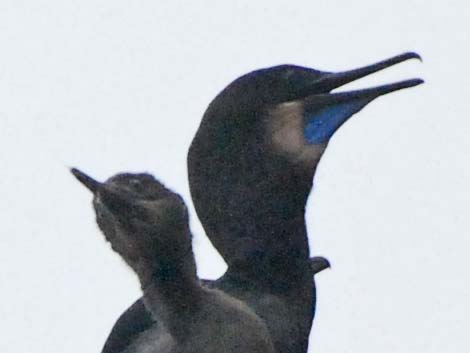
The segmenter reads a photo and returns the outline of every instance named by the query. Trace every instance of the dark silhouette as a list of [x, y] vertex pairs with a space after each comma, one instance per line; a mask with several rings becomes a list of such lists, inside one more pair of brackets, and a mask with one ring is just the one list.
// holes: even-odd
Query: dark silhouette
[[[209, 105], [188, 154], [188, 170], [191, 193], [197, 213], [209, 238], [228, 264], [228, 270], [221, 278], [210, 284], [247, 303], [266, 322], [277, 352], [305, 353], [307, 349], [308, 338], [315, 310], [315, 286], [312, 278], [316, 268], [324, 268], [327, 263], [323, 260], [311, 266], [304, 216], [305, 207], [317, 165], [335, 131], [350, 117], [374, 99], [387, 93], [421, 84], [423, 80], [415, 79], [373, 88], [342, 93], [328, 93], [332, 90], [362, 77], [407, 60], [420, 57], [414, 53], [406, 53], [363, 68], [337, 73], [324, 72], [299, 66], [285, 65], [254, 71], [237, 79], [224, 89]], [[141, 302], [137, 301], [116, 323], [102, 353], [120, 352], [129, 339], [151, 324]]]
[[[152, 316], [145, 306], [143, 298], [139, 298], [136, 302], [127, 309], [119, 318], [115, 324], [103, 348], [102, 353], [114, 353], [124, 352], [131, 343], [143, 332], [149, 329], [156, 324], [156, 320]], [[312, 257], [310, 261], [313, 275], [325, 269], [330, 267], [328, 260], [322, 257]], [[220, 287], [220, 283], [218, 281], [200, 280], [202, 285], [211, 288], [216, 288]]]
[[99, 227], [113, 248], [138, 275], [144, 295], [143, 299], [145, 307], [158, 322], [131, 342], [125, 352], [142, 353], [198, 353], [202, 352], [215, 353], [273, 353], [274, 349], [265, 324], [246, 304], [220, 291], [201, 286], [196, 274], [196, 267], [192, 250], [187, 210], [181, 197], [166, 188], [149, 174], [119, 174], [111, 178], [105, 183], [99, 183], [77, 169], [72, 169], [72, 173], [94, 194], [93, 202]]

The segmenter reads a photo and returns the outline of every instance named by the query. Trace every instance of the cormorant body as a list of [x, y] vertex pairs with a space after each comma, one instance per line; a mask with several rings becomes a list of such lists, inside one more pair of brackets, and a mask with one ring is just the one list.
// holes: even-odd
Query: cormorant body
[[143, 300], [146, 309], [157, 323], [153, 325], [132, 340], [123, 352], [130, 353], [241, 353], [273, 353], [274, 349], [265, 323], [244, 303], [219, 290], [206, 288], [200, 284], [196, 274], [196, 267], [192, 250], [187, 209], [181, 197], [166, 188], [149, 174], [119, 174], [111, 178], [105, 183], [99, 183], [77, 169], [72, 169], [73, 174], [94, 193], [94, 206], [99, 227], [113, 248], [138, 275], [144, 295]]
[[[198, 215], [208, 237], [227, 263], [228, 269], [221, 278], [210, 284], [247, 303], [266, 322], [277, 353], [306, 353], [309, 333], [314, 315], [316, 298], [312, 267], [309, 261], [309, 250], [304, 216], [306, 203], [312, 187], [315, 170], [334, 132], [353, 115], [374, 99], [387, 93], [421, 84], [423, 80], [413, 79], [367, 89], [337, 93], [329, 93], [334, 89], [365, 76], [404, 61], [420, 57], [414, 53], [406, 53], [366, 67], [339, 73], [324, 72], [294, 65], [284, 65], [253, 71], [233, 81], [210, 103], [188, 153], [188, 171], [191, 194]], [[141, 326], [151, 324], [141, 302], [137, 301], [117, 322], [102, 353], [117, 353], [126, 340], [139, 332]]]

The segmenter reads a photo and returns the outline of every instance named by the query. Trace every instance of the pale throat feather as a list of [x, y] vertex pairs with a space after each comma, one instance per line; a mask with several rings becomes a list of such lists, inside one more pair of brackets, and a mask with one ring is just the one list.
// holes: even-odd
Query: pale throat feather
[[326, 143], [318, 144], [310, 144], [306, 139], [304, 133], [305, 127], [305, 123], [303, 114], [304, 110], [303, 103], [299, 101], [282, 103], [276, 106], [269, 111], [269, 120], [266, 118], [266, 128], [269, 136], [271, 136], [271, 145], [274, 151], [279, 154], [287, 157], [295, 164], [304, 164], [307, 166], [316, 165], [320, 159], [327, 145]]

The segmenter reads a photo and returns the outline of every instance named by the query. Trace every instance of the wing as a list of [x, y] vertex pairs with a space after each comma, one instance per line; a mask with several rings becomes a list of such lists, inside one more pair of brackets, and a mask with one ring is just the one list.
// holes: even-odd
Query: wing
[[109, 336], [106, 341], [101, 353], [116, 353], [123, 352], [136, 337], [140, 334], [151, 327], [155, 322], [145, 307], [142, 298], [140, 298], [121, 315], [113, 327]]

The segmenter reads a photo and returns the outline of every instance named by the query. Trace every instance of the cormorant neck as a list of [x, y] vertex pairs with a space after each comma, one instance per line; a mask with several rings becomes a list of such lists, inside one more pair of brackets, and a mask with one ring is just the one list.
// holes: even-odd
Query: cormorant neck
[[232, 230], [233, 234], [227, 233], [226, 238], [239, 238], [245, 234], [249, 235], [249, 240], [242, 244], [241, 258], [228, 263], [229, 268], [227, 274], [239, 274], [250, 281], [255, 277], [257, 283], [265, 283], [264, 287], [285, 292], [296, 286], [296, 284], [305, 280], [304, 273], [310, 273], [308, 236], [305, 221], [305, 207], [312, 184], [311, 179], [294, 180], [290, 177], [289, 180], [272, 181], [257, 186], [256, 198], [250, 202], [241, 202], [238, 210], [243, 218], [237, 221], [240, 226], [227, 228], [228, 231]]
[[227, 275], [231, 276], [235, 275], [239, 280], [246, 283], [255, 282], [266, 288], [279, 292], [285, 292], [296, 287], [297, 283], [304, 281], [304, 276], [306, 272], [310, 273], [309, 256], [309, 249], [306, 229], [303, 212], [301, 214], [293, 216], [286, 221], [273, 218], [269, 219], [270, 222], [262, 222], [257, 228], [257, 232], [263, 240], [269, 239], [268, 245], [264, 245], [265, 252], [259, 249], [239, 261], [236, 260], [232, 263], [228, 263]]
[[182, 342], [187, 334], [187, 326], [191, 321], [189, 318], [200, 308], [203, 297], [203, 290], [197, 278], [194, 257], [191, 249], [189, 249], [181, 258], [174, 261], [162, 256], [158, 257], [150, 264], [142, 264], [142, 270], [138, 272], [143, 293], [143, 297], [145, 305], [156, 321], [162, 322], [174, 338]]

